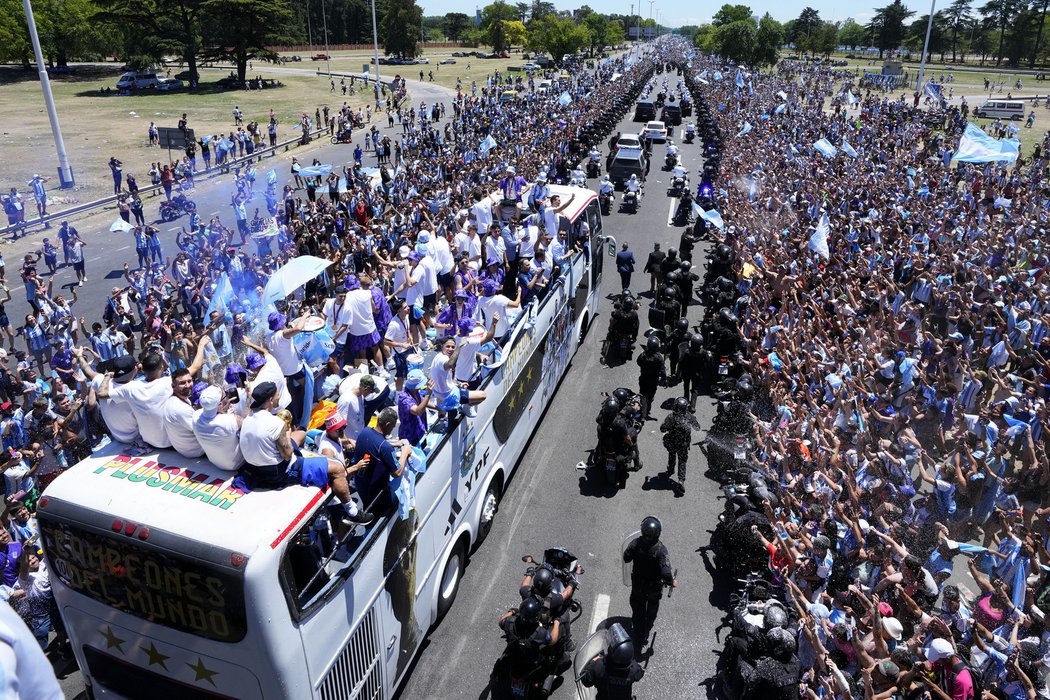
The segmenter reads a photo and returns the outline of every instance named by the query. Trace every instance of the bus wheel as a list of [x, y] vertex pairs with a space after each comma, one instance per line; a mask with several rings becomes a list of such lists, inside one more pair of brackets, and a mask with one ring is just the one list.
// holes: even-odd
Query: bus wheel
[[475, 549], [483, 543], [489, 534], [493, 525], [498, 508], [500, 492], [500, 484], [497, 477], [491, 483], [485, 495], [482, 505], [478, 528], [478, 533], [475, 545]]
[[463, 542], [458, 542], [448, 559], [441, 577], [437, 609], [437, 618], [442, 619], [451, 607], [457, 594], [465, 564], [466, 548]]

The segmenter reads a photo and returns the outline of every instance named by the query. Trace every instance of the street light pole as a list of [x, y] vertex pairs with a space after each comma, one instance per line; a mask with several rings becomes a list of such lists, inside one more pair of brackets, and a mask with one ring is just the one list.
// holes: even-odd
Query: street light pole
[[374, 87], [376, 99], [376, 103], [378, 104], [380, 92], [379, 54], [378, 47], [378, 39], [376, 13], [376, 1], [372, 0], [371, 5], [371, 9], [373, 29], [374, 55], [375, 69], [375, 85]]
[[[648, 1], [650, 5], [650, 20], [652, 23], [653, 17], [653, 6], [655, 2], [655, 0], [648, 0]], [[654, 31], [654, 36], [655, 34], [655, 29]]]
[[30, 0], [23, 0], [24, 10], [36, 61], [46, 108], [48, 115], [58, 157], [58, 175], [61, 189], [68, 189], [74, 187], [75, 183], [73, 173], [67, 155], [50, 84], [49, 79], [44, 61]]
[[930, 37], [936, 2], [936, 0], [931, 0], [931, 5], [923, 48], [923, 54], [921, 58], [916, 89], [916, 92], [920, 92], [922, 89], [924, 73]]

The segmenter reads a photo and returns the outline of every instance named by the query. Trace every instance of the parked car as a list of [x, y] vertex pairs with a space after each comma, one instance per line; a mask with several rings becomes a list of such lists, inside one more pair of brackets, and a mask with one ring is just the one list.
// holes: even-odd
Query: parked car
[[323, 53], [317, 53], [310, 57], [312, 61], [322, 61], [330, 59], [330, 55]]
[[286, 56], [282, 56], [278, 59], [283, 63], [292, 62], [301, 62], [302, 59], [300, 55], [296, 54], [297, 55]]
[[447, 58], [442, 60], [438, 63], [441, 65], [445, 65], [456, 64], [457, 62], [455, 58]]
[[195, 80], [199, 80], [199, 74], [193, 71], [188, 70], [184, 70], [174, 75], [174, 79], [188, 82], [192, 82]]
[[528, 63], [526, 63], [522, 66], [522, 70], [528, 72], [532, 72], [537, 71], [542, 69], [538, 64], [531, 62]]
[[171, 91], [183, 89], [185, 85], [182, 80], [172, 78], [160, 77], [155, 88], [159, 91]]
[[145, 89], [155, 88], [159, 82], [156, 73], [152, 71], [129, 71], [121, 75], [117, 82], [116, 86], [118, 90]]
[[546, 92], [551, 89], [552, 81], [548, 79], [544, 79], [539, 82], [536, 88], [537, 92], [541, 93]]
[[417, 58], [412, 61], [416, 64], [429, 64], [429, 59], [425, 58]]
[[235, 76], [228, 76], [216, 82], [221, 89], [240, 89], [244, 87], [244, 83]]
[[451, 54], [454, 57], [466, 57], [472, 55], [472, 54], [467, 52], [461, 51], [456, 51]]

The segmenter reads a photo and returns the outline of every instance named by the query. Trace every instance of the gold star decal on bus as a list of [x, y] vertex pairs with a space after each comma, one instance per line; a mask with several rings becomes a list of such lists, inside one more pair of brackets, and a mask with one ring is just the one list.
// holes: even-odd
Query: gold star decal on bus
[[195, 681], [205, 680], [214, 686], [216, 685], [212, 679], [218, 672], [207, 669], [200, 657], [199, 656], [197, 664], [185, 664], [195, 672]]
[[519, 396], [523, 396], [525, 389], [525, 383], [523, 382], [519, 382], [518, 387], [518, 392], [517, 392]]
[[103, 636], [106, 640], [106, 649], [116, 648], [120, 653], [124, 654], [122, 647], [126, 640], [121, 639], [114, 634], [111, 627], [107, 626], [106, 630], [103, 634]]
[[533, 376], [534, 369], [531, 365], [527, 370], [526, 379], [527, 381], [531, 381]]
[[144, 647], [140, 647], [148, 657], [148, 665], [160, 665], [164, 670], [168, 670], [164, 661], [172, 657], [163, 654], [156, 649], [154, 644], [151, 642], [148, 648]]
[[513, 410], [517, 399], [512, 395], [508, 403], [509, 409]]

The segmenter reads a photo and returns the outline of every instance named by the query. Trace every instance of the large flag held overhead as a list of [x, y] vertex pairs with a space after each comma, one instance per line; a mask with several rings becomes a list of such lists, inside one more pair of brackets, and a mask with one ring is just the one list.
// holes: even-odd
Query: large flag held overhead
[[819, 152], [829, 158], [833, 158], [839, 150], [825, 138], [822, 138], [812, 144]]
[[848, 142], [844, 140], [841, 146], [841, 150], [847, 154], [853, 157], [858, 157], [858, 153]]
[[311, 177], [326, 176], [332, 172], [332, 164], [320, 164], [300, 168], [299, 175], [306, 177]]
[[491, 134], [481, 141], [478, 149], [482, 156], [486, 155], [493, 148], [497, 147], [497, 143]]
[[718, 211], [713, 209], [706, 211], [702, 211], [699, 215], [700, 218], [710, 223], [720, 229], [724, 229], [724, 222]]
[[998, 161], [1014, 162], [1018, 157], [1020, 144], [1017, 138], [998, 140], [989, 135], [976, 125], [969, 122], [966, 127], [957, 151], [952, 155], [953, 159], [963, 162], [972, 162], [976, 163]]
[[736, 134], [736, 138], [742, 136], [748, 133], [752, 129], [752, 125], [748, 122], [745, 121], [744, 125], [743, 125], [741, 130]]
[[572, 103], [572, 97], [567, 91], [563, 91], [558, 98], [558, 102], [563, 106], [567, 106]]
[[721, 72], [717, 71], [713, 74], [713, 78], [716, 82], [720, 82], [723, 78]]
[[134, 230], [135, 227], [121, 218], [117, 218], [110, 227], [110, 232], [128, 232]]
[[738, 69], [735, 79], [735, 86], [741, 89], [745, 87], [745, 83], [740, 70]]
[[828, 240], [830, 232], [830, 223], [826, 211], [822, 216], [808, 243], [808, 248], [827, 260], [830, 256]]

